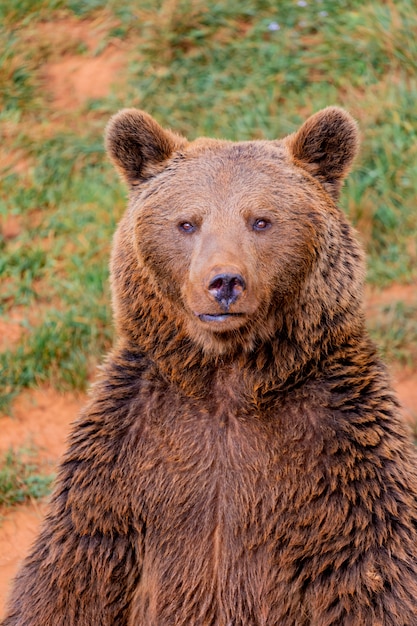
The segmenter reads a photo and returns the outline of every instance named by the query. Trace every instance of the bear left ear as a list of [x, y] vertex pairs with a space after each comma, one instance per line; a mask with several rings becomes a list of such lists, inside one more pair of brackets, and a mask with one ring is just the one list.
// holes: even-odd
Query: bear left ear
[[309, 117], [297, 132], [287, 137], [286, 141], [295, 162], [321, 181], [323, 185], [333, 198], [338, 198], [342, 183], [349, 171], [353, 160], [357, 153], [359, 145], [359, 134], [357, 125], [353, 118], [343, 109], [336, 107], [328, 107]]
[[155, 175], [165, 167], [166, 162], [173, 154], [177, 150], [184, 146], [187, 142], [184, 138], [168, 130], [164, 129], [146, 112], [135, 109], [125, 109], [120, 111], [110, 119], [106, 129], [105, 139], [107, 152], [121, 176], [132, 186]]

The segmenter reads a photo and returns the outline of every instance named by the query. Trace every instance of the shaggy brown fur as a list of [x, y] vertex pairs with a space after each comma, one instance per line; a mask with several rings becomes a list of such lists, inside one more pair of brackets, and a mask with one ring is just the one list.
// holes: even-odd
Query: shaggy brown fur
[[111, 120], [107, 133], [108, 152], [130, 187], [130, 206], [116, 233], [112, 262], [113, 301], [118, 340], [94, 388], [90, 403], [75, 426], [41, 534], [17, 578], [4, 626], [407, 626], [417, 625], [417, 466], [413, 446], [404, 431], [391, 385], [365, 330], [362, 303], [363, 261], [354, 233], [334, 202], [357, 149], [357, 126], [345, 111], [330, 107], [310, 118], [297, 133], [282, 140], [238, 143], [201, 139], [191, 143], [159, 126], [148, 114], [134, 110], [122, 111]]

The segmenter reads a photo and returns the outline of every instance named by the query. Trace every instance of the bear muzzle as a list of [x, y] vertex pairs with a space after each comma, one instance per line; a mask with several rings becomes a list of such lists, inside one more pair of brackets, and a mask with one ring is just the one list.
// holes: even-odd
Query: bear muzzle
[[184, 294], [187, 306], [196, 318], [206, 326], [210, 326], [213, 331], [223, 331], [237, 329], [247, 322], [258, 308], [259, 302], [253, 289], [252, 282], [248, 273], [235, 257], [231, 259], [225, 259], [226, 255], [223, 250], [221, 259], [212, 255], [208, 262], [201, 253], [197, 257], [197, 263], [192, 267], [187, 282], [184, 286]]
[[242, 312], [230, 311], [230, 307], [243, 295], [246, 290], [246, 281], [240, 273], [222, 272], [208, 278], [205, 286], [205, 290], [211, 300], [213, 300], [221, 308], [221, 312], [213, 312], [195, 313], [201, 321], [211, 323], [220, 323], [237, 321], [237, 318], [244, 318], [246, 314]]

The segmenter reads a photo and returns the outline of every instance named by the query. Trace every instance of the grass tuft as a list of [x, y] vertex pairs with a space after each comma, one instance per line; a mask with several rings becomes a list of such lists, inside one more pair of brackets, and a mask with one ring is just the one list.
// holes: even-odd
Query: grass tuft
[[0, 506], [10, 506], [31, 499], [38, 499], [43, 497], [48, 494], [54, 477], [45, 475], [39, 473], [37, 465], [27, 461], [28, 451], [9, 449], [0, 460]]
[[395, 361], [403, 365], [411, 367], [416, 364], [417, 356], [417, 305], [408, 305], [401, 301], [397, 301], [380, 309], [379, 314], [372, 319], [370, 323], [370, 329], [371, 335], [378, 345], [384, 358], [388, 361]]

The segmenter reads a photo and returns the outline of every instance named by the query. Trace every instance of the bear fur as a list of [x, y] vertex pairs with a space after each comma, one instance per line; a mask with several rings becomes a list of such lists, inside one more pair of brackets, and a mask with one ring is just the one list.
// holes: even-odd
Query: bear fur
[[92, 391], [91, 400], [74, 427], [41, 533], [16, 579], [4, 626], [411, 626], [417, 624], [417, 460], [388, 377], [365, 330], [363, 306], [363, 254], [354, 233], [337, 204], [340, 188], [358, 149], [358, 130], [349, 113], [331, 106], [310, 117], [297, 132], [281, 140], [237, 142], [202, 138], [192, 142], [161, 128], [149, 114], [129, 108], [114, 116], [107, 127], [107, 151], [129, 188], [129, 206], [114, 239], [111, 274], [117, 340]]

